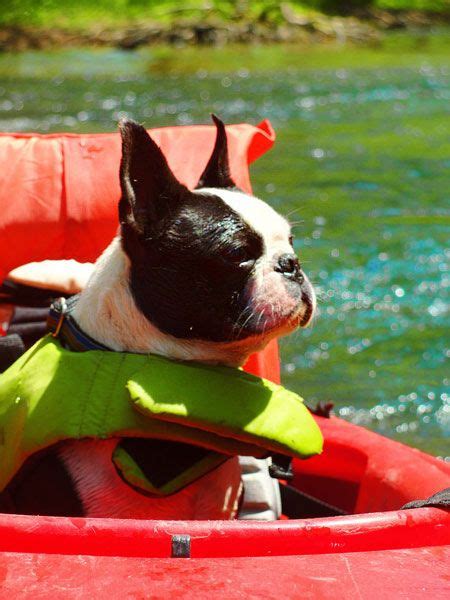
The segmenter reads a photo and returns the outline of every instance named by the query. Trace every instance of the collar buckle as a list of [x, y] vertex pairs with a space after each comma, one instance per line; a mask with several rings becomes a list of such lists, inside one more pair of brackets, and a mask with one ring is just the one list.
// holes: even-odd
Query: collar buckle
[[64, 321], [66, 313], [67, 313], [67, 305], [66, 300], [64, 297], [60, 297], [57, 302], [59, 303], [60, 309], [59, 311], [58, 309], [59, 317], [55, 329], [51, 334], [54, 338], [57, 338], [58, 336]]

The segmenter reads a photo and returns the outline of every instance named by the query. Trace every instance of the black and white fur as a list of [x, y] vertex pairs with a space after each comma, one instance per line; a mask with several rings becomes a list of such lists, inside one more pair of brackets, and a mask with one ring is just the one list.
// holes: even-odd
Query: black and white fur
[[[218, 132], [214, 150], [196, 189], [191, 191], [177, 181], [160, 150], [141, 126], [131, 121], [121, 121], [122, 151], [120, 178], [122, 193], [119, 209], [120, 232], [96, 263], [94, 271], [74, 310], [73, 317], [86, 333], [113, 350], [156, 354], [175, 359], [233, 366], [241, 366], [250, 354], [261, 349], [273, 338], [308, 324], [315, 308], [314, 292], [293, 251], [290, 227], [287, 221], [264, 202], [237, 189], [229, 173], [226, 135], [223, 123], [214, 116]], [[85, 513], [89, 516], [149, 518], [229, 518], [235, 513], [241, 487], [238, 460], [233, 459], [176, 494], [163, 499], [147, 498], [123, 483], [110, 462], [115, 440], [101, 441], [85, 440], [64, 444], [59, 453], [74, 482]]]

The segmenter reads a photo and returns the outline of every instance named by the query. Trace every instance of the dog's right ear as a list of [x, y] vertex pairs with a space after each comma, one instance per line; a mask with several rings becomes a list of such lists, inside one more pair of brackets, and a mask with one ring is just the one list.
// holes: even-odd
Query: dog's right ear
[[224, 123], [213, 113], [211, 116], [216, 128], [216, 138], [212, 154], [197, 184], [196, 189], [207, 187], [214, 188], [221, 188], [238, 189], [235, 183], [232, 179], [230, 173], [228, 150], [227, 136]]
[[119, 205], [119, 218], [121, 225], [130, 227], [137, 233], [141, 235], [150, 235], [156, 225], [189, 190], [177, 180], [170, 169], [166, 160], [159, 147], [150, 137], [144, 127], [131, 120], [122, 120], [119, 124], [122, 141], [122, 155], [120, 169], [120, 182], [122, 194]]

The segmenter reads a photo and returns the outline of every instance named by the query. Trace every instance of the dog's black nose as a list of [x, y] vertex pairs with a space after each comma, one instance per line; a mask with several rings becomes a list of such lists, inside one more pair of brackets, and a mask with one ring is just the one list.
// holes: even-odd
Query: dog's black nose
[[275, 266], [275, 271], [282, 273], [286, 278], [296, 280], [297, 282], [302, 283], [304, 279], [301, 269], [299, 261], [295, 254], [289, 254], [287, 253], [280, 256], [276, 265]]

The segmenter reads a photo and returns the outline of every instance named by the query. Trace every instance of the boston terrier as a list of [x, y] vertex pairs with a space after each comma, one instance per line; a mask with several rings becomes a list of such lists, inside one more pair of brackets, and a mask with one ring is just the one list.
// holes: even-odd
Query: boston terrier
[[[212, 365], [241, 366], [251, 354], [264, 348], [270, 340], [309, 324], [315, 309], [315, 293], [293, 249], [289, 223], [263, 201], [238, 189], [230, 175], [225, 125], [213, 115], [217, 131], [213, 152], [195, 189], [190, 191], [176, 179], [160, 149], [142, 126], [130, 120], [121, 121], [122, 153], [120, 172], [119, 233], [98, 260], [88, 284], [79, 297], [72, 314], [79, 327], [93, 339], [114, 351], [157, 354], [174, 360], [197, 361]], [[238, 458], [232, 458], [179, 492], [166, 497], [148, 497], [122, 481], [110, 461], [116, 440], [83, 440], [66, 442], [58, 448], [58, 459], [64, 466], [74, 487], [80, 511], [84, 516], [165, 519], [224, 519], [234, 517], [241, 492], [241, 476]]]

